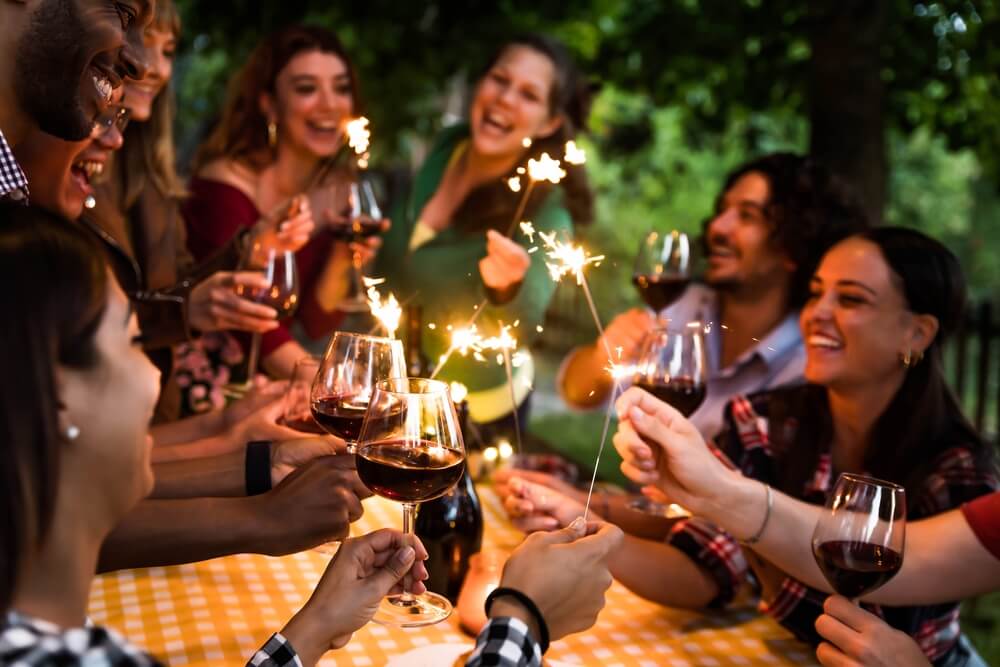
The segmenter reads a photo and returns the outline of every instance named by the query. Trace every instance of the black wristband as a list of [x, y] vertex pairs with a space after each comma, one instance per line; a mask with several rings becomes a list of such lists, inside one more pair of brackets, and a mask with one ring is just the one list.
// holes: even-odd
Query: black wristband
[[499, 597], [508, 596], [514, 597], [517, 601], [521, 603], [534, 618], [540, 634], [539, 641], [540, 648], [543, 655], [548, 650], [550, 642], [549, 633], [546, 622], [540, 611], [533, 601], [525, 594], [515, 589], [507, 587], [498, 587], [491, 592], [486, 599], [485, 604], [485, 608], [486, 616], [489, 617], [491, 607], [494, 601]]
[[252, 496], [262, 494], [268, 491], [272, 488], [270, 467], [271, 441], [263, 440], [249, 442], [246, 447], [245, 468], [245, 478], [246, 496]]

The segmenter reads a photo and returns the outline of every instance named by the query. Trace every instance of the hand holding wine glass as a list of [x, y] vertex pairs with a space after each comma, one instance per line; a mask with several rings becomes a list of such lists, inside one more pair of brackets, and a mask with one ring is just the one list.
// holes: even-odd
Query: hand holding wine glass
[[691, 256], [690, 241], [685, 233], [674, 230], [666, 234], [654, 231], [649, 233], [642, 241], [636, 259], [633, 277], [633, 281], [642, 299], [657, 315], [681, 296], [691, 281]]
[[331, 339], [311, 386], [310, 403], [313, 419], [327, 432], [344, 440], [352, 452], [357, 442], [365, 415], [375, 384], [381, 380], [404, 376], [406, 372], [405, 358], [401, 341], [392, 339], [337, 331]]
[[338, 182], [321, 188], [317, 196], [323, 203], [327, 228], [335, 239], [351, 244], [352, 254], [352, 282], [347, 298], [338, 306], [342, 311], [366, 311], [368, 307], [363, 288], [363, 265], [372, 254], [367, 249], [374, 237], [384, 232], [388, 227], [388, 220], [383, 217], [371, 181], [366, 178], [347, 182]]
[[[437, 498], [454, 488], [465, 470], [465, 450], [457, 416], [447, 385], [439, 381], [411, 378], [391, 378], [375, 385], [365, 417], [357, 450], [357, 470], [362, 482], [375, 494], [403, 504], [403, 533], [412, 536], [417, 503]], [[385, 598], [374, 618], [376, 622], [404, 627], [415, 627], [439, 622], [450, 615], [452, 606], [444, 596], [429, 592], [418, 594], [405, 591]]]
[[813, 551], [817, 564], [834, 590], [844, 597], [855, 600], [887, 583], [899, 570], [902, 565], [905, 530], [906, 503], [904, 489], [898, 485], [861, 475], [842, 473], [826, 503], [827, 511], [822, 514], [816, 525], [812, 540]]

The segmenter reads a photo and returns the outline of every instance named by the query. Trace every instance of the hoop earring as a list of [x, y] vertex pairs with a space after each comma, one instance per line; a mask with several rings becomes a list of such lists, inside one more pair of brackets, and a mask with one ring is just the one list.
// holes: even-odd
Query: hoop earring
[[271, 149], [275, 148], [277, 144], [277, 124], [274, 122], [269, 122], [267, 126], [268, 144]]

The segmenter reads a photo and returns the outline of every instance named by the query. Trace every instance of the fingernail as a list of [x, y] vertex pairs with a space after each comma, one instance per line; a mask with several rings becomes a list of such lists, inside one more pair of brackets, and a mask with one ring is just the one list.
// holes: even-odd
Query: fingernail
[[586, 523], [582, 516], [578, 516], [573, 520], [569, 526], [572, 531], [579, 533], [585, 532], [586, 528]]
[[405, 565], [413, 561], [415, 557], [415, 552], [413, 548], [409, 546], [405, 546], [397, 552], [396, 557], [398, 562]]

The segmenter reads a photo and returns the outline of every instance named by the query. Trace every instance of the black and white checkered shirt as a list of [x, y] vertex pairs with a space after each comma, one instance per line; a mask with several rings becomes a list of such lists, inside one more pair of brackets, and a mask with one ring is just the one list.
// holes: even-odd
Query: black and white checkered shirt
[[527, 626], [522, 620], [506, 617], [491, 619], [478, 635], [475, 648], [466, 663], [466, 667], [541, 667], [542, 657], [539, 645], [531, 635]]
[[[0, 664], [21, 667], [100, 665], [120, 667], [163, 667], [163, 663], [110, 630], [95, 626], [65, 630], [51, 623], [8, 611], [4, 626], [0, 630]], [[284, 637], [276, 632], [268, 641], [247, 663], [248, 667], [304, 667]]]
[[0, 200], [7, 199], [22, 200], [27, 202], [28, 192], [28, 181], [23, 171], [17, 162], [1, 130], [0, 132]]

